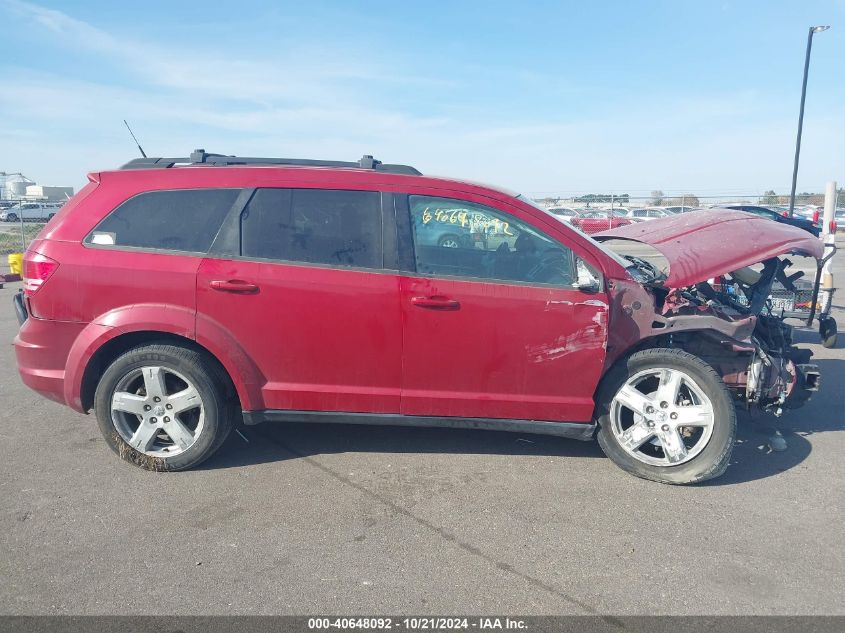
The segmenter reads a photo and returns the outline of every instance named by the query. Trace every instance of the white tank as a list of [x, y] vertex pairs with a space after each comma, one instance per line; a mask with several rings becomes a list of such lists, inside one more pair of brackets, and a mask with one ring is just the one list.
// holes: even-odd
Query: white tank
[[26, 187], [35, 183], [25, 181], [18, 180], [18, 181], [9, 182], [7, 185], [9, 191], [13, 197], [23, 197], [26, 193]]

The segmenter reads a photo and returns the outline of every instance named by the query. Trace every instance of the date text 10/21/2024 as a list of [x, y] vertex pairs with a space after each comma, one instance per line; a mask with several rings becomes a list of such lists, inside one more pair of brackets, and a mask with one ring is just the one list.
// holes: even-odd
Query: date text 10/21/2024
[[524, 620], [498, 617], [478, 617], [474, 618], [458, 617], [404, 617], [400, 618], [384, 617], [365, 617], [321, 618], [308, 618], [308, 630], [328, 630], [332, 629], [349, 630], [388, 630], [395, 629], [418, 630], [467, 630], [471, 629], [486, 630], [526, 630], [527, 626]]

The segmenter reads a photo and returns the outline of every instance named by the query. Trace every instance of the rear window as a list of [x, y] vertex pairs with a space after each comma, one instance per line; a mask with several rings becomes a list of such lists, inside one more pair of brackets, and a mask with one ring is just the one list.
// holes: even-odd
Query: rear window
[[257, 190], [244, 211], [241, 219], [242, 255], [256, 258], [317, 264], [342, 267], [383, 268], [382, 219], [379, 192], [365, 191], [266, 188]]
[[98, 224], [85, 241], [90, 244], [133, 247], [172, 251], [204, 253], [208, 251], [227, 213], [231, 208], [240, 192], [240, 189], [199, 189], [195, 190], [174, 190], [146, 192], [136, 195], [120, 205]]

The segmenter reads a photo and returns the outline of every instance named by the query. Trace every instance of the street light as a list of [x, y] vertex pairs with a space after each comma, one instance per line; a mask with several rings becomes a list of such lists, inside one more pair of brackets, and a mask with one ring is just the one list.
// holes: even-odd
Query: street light
[[829, 30], [830, 26], [814, 26], [809, 28], [805, 61], [802, 86], [802, 90], [799, 114], [799, 119], [793, 173], [788, 215], [793, 218], [794, 211], [798, 169], [802, 131], [808, 72], [812, 42], [813, 34]]

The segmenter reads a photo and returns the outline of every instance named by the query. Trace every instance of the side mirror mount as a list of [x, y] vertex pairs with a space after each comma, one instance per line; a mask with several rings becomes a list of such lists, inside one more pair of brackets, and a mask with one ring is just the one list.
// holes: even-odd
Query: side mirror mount
[[600, 285], [598, 281], [594, 279], [583, 279], [573, 284], [573, 288], [580, 291], [588, 293], [595, 293], [600, 291]]
[[601, 275], [579, 257], [576, 257], [576, 264], [575, 269], [577, 277], [571, 286], [575, 289], [587, 293], [598, 293], [601, 289]]

